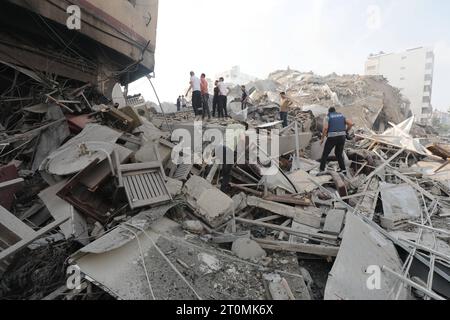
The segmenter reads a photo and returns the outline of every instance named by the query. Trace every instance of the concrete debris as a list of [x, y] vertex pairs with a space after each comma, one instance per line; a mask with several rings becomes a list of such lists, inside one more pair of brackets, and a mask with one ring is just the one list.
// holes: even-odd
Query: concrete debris
[[[250, 98], [242, 111], [240, 87], [231, 88], [228, 100], [229, 117], [202, 122], [189, 110], [163, 109], [134, 97], [122, 97], [120, 85], [115, 87], [113, 100], [94, 86], [62, 77], [50, 78], [45, 74], [1, 61], [5, 75], [2, 84], [15, 74], [3, 89], [7, 93], [12, 85], [21, 89], [9, 93], [8, 101], [0, 102], [0, 299], [12, 295], [12, 289], [3, 284], [18, 278], [30, 277], [37, 262], [50, 271], [53, 265], [52, 252], [57, 252], [57, 262], [62, 271], [70, 265], [82, 270], [82, 290], [76, 293], [48, 279], [33, 290], [35, 296], [57, 299], [95, 299], [94, 291], [110, 299], [255, 299], [294, 300], [327, 299], [421, 299], [450, 298], [449, 246], [450, 184], [449, 141], [416, 124], [409, 116], [409, 102], [382, 77], [331, 74], [325, 77], [291, 70], [275, 71], [266, 79], [246, 84]], [[332, 105], [355, 123], [355, 138], [347, 141], [344, 156], [347, 170], [340, 173], [333, 151], [325, 172], [319, 174], [319, 164], [324, 148], [320, 141], [324, 118]], [[211, 132], [225, 133], [233, 130], [233, 141], [245, 141], [245, 154], [233, 165], [221, 165], [219, 157], [205, 141], [200, 144], [171, 136], [177, 130], [184, 130], [193, 137], [208, 138]], [[280, 113], [280, 91], [285, 91], [294, 104], [288, 113], [288, 126], [283, 128]], [[189, 147], [195, 153], [190, 162], [174, 163], [174, 155], [185, 156]], [[250, 142], [251, 131], [278, 135]], [[249, 153], [260, 150], [256, 164], [249, 161]], [[26, 253], [34, 260], [21, 269]], [[18, 295], [16, 286], [13, 294], [22, 299], [32, 298], [24, 292]], [[381, 283], [369, 281], [379, 271]], [[277, 139], [281, 150], [270, 150]], [[371, 291], [370, 286], [379, 284], [381, 289]], [[265, 169], [274, 164], [270, 175]]]
[[214, 228], [219, 226], [228, 220], [232, 218], [234, 206], [234, 202], [232, 199], [205, 180], [196, 176], [194, 176], [186, 182], [184, 189], [187, 199], [187, 201], [194, 209], [199, 216], [209, 225]]
[[323, 229], [324, 233], [338, 235], [341, 233], [344, 223], [346, 212], [343, 210], [330, 210], [327, 214], [325, 221], [325, 224]]
[[265, 257], [266, 257], [266, 252], [260, 247], [258, 243], [252, 240], [248, 239], [239, 239], [234, 241], [232, 245], [232, 252], [236, 254], [239, 258], [256, 262]]
[[[393, 243], [376, 230], [361, 219], [353, 214], [348, 214], [342, 243], [335, 263], [330, 273], [325, 292], [325, 300], [388, 300], [393, 299], [391, 289], [395, 287], [395, 280], [392, 276], [386, 275], [376, 281], [379, 281], [376, 292], [370, 288], [374, 288], [378, 283], [370, 283], [370, 276], [375, 271], [371, 270], [377, 266], [387, 266], [400, 273], [402, 268], [402, 263]], [[402, 286], [399, 289], [400, 296], [399, 298], [403, 300], [407, 298], [407, 293]], [[359, 282], [354, 280], [359, 278]]]
[[191, 233], [200, 234], [204, 233], [205, 229], [203, 225], [200, 221], [194, 220], [186, 220], [188, 221], [184, 221], [182, 226], [184, 230], [191, 232]]

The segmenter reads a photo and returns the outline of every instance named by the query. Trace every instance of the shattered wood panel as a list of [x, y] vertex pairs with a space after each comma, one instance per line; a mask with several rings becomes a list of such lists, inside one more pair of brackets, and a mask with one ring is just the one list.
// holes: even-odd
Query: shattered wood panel
[[[105, 159], [94, 168], [92, 168], [90, 174], [83, 176], [79, 181], [86, 186], [91, 192], [95, 192], [101, 184], [107, 177], [111, 175], [111, 167], [108, 159]], [[123, 163], [128, 160], [133, 152], [127, 148], [121, 146], [115, 143], [114, 148], [114, 152], [118, 153], [119, 162]]]
[[58, 197], [56, 194], [60, 190], [68, 183], [65, 180], [44, 190], [39, 195], [40, 199], [42, 200], [55, 220], [65, 217], [69, 217], [71, 219], [60, 226], [60, 227], [67, 240], [74, 237], [83, 244], [87, 244], [89, 241], [88, 226], [84, 218], [76, 211], [72, 205]]
[[[23, 239], [31, 236], [34, 234], [34, 230], [29, 227], [15, 216], [7, 210], [0, 205], [0, 227], [3, 231], [1, 235], [3, 237], [2, 242], [12, 245], [19, 241]], [[17, 240], [13, 243], [7, 239], [12, 239]]]
[[89, 191], [85, 186], [80, 183], [80, 180], [84, 175], [89, 173], [91, 168], [95, 167], [98, 163], [98, 159], [97, 159], [89, 165], [82, 171], [73, 177], [57, 194], [61, 198], [71, 204], [81, 212], [102, 223], [106, 223], [109, 219], [109, 215], [111, 210], [110, 204], [106, 203], [104, 199], [96, 194]]

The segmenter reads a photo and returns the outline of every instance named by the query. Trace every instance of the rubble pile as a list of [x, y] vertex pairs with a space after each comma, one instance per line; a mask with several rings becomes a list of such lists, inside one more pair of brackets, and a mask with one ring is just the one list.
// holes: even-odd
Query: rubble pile
[[[334, 74], [324, 77], [309, 73], [304, 73], [292, 70], [275, 71], [269, 75], [268, 79], [248, 84], [247, 88], [254, 88], [250, 98], [254, 105], [269, 105], [279, 103], [279, 93], [285, 91], [289, 97], [293, 99], [297, 107], [304, 111], [312, 111], [316, 117], [325, 115], [329, 107], [334, 106], [341, 112], [354, 121], [358, 127], [383, 131], [387, 127], [389, 122], [398, 123], [403, 121], [411, 116], [409, 108], [409, 101], [403, 97], [398, 89], [390, 86], [385, 78], [378, 76], [345, 75], [341, 76]], [[294, 110], [290, 111], [290, 116], [295, 118], [298, 111]]]
[[[0, 298], [39, 299], [255, 299], [291, 300], [404, 299], [448, 299], [450, 295], [450, 155], [447, 141], [438, 137], [424, 141], [411, 135], [414, 119], [406, 119], [398, 93], [381, 79], [352, 76], [318, 76], [290, 71], [274, 72], [267, 81], [255, 83], [247, 118], [236, 118], [236, 102], [230, 99], [229, 109], [234, 119], [214, 120], [196, 125], [192, 113], [180, 112], [168, 115], [142, 112], [131, 106], [119, 108], [87, 86], [78, 86], [15, 68], [26, 83], [25, 92], [14, 82], [6, 87], [15, 89], [2, 98], [0, 142]], [[244, 125], [259, 132], [280, 129], [280, 159], [271, 175], [266, 175], [264, 169], [275, 159], [261, 155], [258, 164], [248, 162], [232, 165], [230, 190], [220, 191], [223, 167], [212, 152], [212, 162], [174, 164], [171, 160], [180, 140], [172, 139], [172, 132], [181, 128], [202, 134], [207, 129], [237, 128]], [[317, 171], [323, 146], [316, 140], [318, 128], [317, 111], [338, 104], [343, 111], [358, 109], [362, 118], [355, 139], [346, 145], [347, 174], [338, 173], [333, 157], [324, 175]], [[291, 126], [282, 130], [277, 116], [276, 95], [280, 87], [299, 102], [299, 107], [290, 113]], [[378, 269], [382, 274], [380, 290], [369, 288], [367, 279]], [[369, 129], [386, 121], [393, 122], [390, 127], [377, 133]], [[66, 284], [62, 273], [68, 266], [73, 272]], [[247, 150], [260, 149], [260, 145], [246, 145]], [[44, 270], [40, 276], [34, 277], [34, 270]], [[80, 289], [67, 285], [79, 281]]]

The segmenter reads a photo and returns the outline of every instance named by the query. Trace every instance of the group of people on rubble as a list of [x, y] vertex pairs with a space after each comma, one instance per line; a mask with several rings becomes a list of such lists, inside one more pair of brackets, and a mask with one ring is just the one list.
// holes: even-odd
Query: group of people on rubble
[[[336, 107], [331, 107], [328, 111], [323, 123], [323, 129], [321, 141], [321, 145], [325, 143], [320, 165], [320, 175], [325, 171], [328, 158], [333, 149], [335, 150], [335, 155], [339, 163], [340, 171], [345, 174], [346, 170], [343, 154], [346, 141], [349, 137], [349, 131], [353, 128], [353, 123], [342, 114], [337, 112]], [[200, 80], [193, 71], [190, 74], [190, 84], [186, 97], [192, 89], [192, 104], [195, 116], [202, 116], [202, 120], [208, 115], [208, 120], [212, 119], [209, 107], [209, 96], [208, 83], [206, 79], [206, 75], [202, 74]], [[224, 82], [224, 78], [223, 77], [215, 81], [212, 116], [215, 117], [217, 112], [218, 118], [228, 117], [227, 108], [227, 98], [229, 89]], [[286, 92], [280, 92], [280, 117], [284, 129], [289, 126], [288, 119], [289, 109], [296, 103], [293, 99], [287, 96]], [[229, 188], [230, 173], [232, 166], [228, 165], [224, 171], [222, 177], [222, 191], [226, 192]], [[245, 86], [241, 86], [242, 93], [241, 104], [242, 111], [247, 107], [248, 94]], [[176, 103], [182, 105], [182, 100]], [[220, 147], [225, 151], [225, 146]]]
[[[192, 106], [196, 117], [202, 116], [202, 120], [207, 116], [209, 121], [211, 118], [211, 112], [209, 106], [209, 99], [210, 99], [208, 82], [204, 73], [203, 73], [199, 79], [192, 70], [190, 73], [190, 85], [188, 90], [186, 93], [186, 97], [192, 90]], [[214, 94], [212, 104], [212, 117], [216, 117], [216, 113], [219, 119], [229, 118], [227, 109], [229, 89], [225, 83], [224, 78], [222, 77], [215, 81]], [[248, 95], [245, 86], [241, 86], [242, 96], [241, 101], [242, 111], [247, 107]]]
[[177, 108], [177, 112], [179, 112], [183, 109], [187, 108], [187, 101], [184, 95], [177, 97], [177, 102], [176, 104]]

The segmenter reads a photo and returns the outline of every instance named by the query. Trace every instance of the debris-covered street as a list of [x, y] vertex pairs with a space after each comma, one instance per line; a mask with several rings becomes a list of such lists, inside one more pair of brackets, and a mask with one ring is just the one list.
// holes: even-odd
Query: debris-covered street
[[[195, 111], [195, 75], [190, 78], [194, 93], [187, 92], [187, 106], [174, 111], [165, 109], [165, 103], [145, 101], [144, 96], [128, 94], [128, 84], [143, 76], [151, 90], [153, 78], [144, 76], [153, 66], [154, 42], [125, 45], [89, 37], [90, 29], [73, 41], [77, 51], [85, 53], [78, 57], [63, 44], [54, 44], [55, 55], [46, 55], [47, 67], [41, 68], [34, 53], [12, 53], [13, 44], [24, 40], [1, 38], [0, 50], [0, 300], [448, 300], [450, 296], [450, 139], [431, 124], [417, 121], [408, 98], [382, 75], [321, 75], [289, 69], [273, 71], [267, 78], [237, 85], [226, 81], [225, 117], [219, 117], [212, 85], [206, 93], [209, 116]], [[31, 9], [40, 28], [57, 33], [64, 27], [37, 6]], [[8, 1], [5, 13], [24, 15], [20, 1]], [[342, 137], [342, 162], [338, 145], [322, 160], [330, 140]], [[94, 51], [81, 50], [82, 37], [102, 44]], [[30, 30], [23, 29], [18, 33], [28, 44], [35, 41]], [[105, 49], [116, 50], [107, 64], [102, 64]], [[342, 129], [333, 130], [335, 116], [345, 120]], [[133, 57], [121, 58], [128, 45], [133, 48]], [[2, 26], [11, 26], [11, 21], [2, 20]], [[96, 81], [107, 73], [107, 80]], [[282, 110], [288, 106], [284, 120]]]

